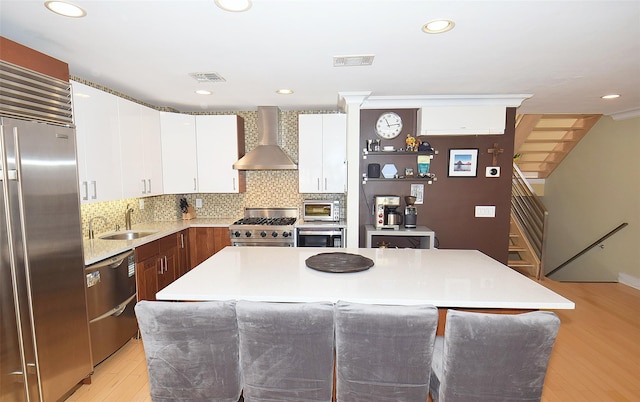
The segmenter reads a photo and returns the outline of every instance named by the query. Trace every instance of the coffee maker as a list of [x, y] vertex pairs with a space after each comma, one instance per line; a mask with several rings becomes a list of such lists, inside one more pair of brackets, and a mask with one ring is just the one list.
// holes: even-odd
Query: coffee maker
[[416, 201], [416, 196], [406, 196], [404, 197], [406, 205], [404, 213], [404, 228], [416, 228], [417, 222], [417, 209], [414, 205]]
[[402, 221], [402, 216], [397, 210], [400, 206], [400, 196], [386, 195], [379, 195], [374, 197], [374, 202], [375, 208], [374, 215], [374, 227], [377, 229], [391, 229], [398, 230]]

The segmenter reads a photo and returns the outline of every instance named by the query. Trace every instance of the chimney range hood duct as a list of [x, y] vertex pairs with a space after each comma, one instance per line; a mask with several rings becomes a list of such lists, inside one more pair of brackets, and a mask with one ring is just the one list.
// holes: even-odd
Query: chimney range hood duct
[[258, 129], [259, 145], [233, 164], [233, 168], [237, 170], [292, 170], [297, 169], [297, 166], [285, 153], [278, 144], [279, 118], [279, 111], [277, 106], [260, 106], [257, 111], [257, 122]]

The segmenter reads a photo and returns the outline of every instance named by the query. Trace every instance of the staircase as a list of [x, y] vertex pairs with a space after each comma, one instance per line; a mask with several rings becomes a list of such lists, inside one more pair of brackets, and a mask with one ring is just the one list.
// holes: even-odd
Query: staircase
[[511, 215], [509, 246], [509, 255], [508, 266], [528, 276], [532, 276], [537, 279], [541, 279], [544, 273], [543, 260], [543, 254], [545, 239], [545, 229], [547, 222], [548, 213], [541, 200], [536, 194], [516, 164], [514, 162], [513, 167], [512, 182]]
[[598, 114], [529, 114], [516, 116], [516, 124], [514, 144], [515, 155], [514, 160], [526, 178], [547, 178], [566, 156], [602, 116]]
[[526, 276], [538, 279], [541, 275], [542, 268], [540, 260], [524, 234], [518, 223], [514, 218], [513, 214], [511, 214], [509, 238], [509, 253], [508, 266]]

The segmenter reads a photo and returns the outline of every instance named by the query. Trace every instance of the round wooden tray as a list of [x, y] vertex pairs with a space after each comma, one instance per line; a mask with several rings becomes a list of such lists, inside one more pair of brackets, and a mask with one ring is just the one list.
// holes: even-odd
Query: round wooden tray
[[321, 253], [308, 258], [306, 261], [306, 265], [312, 269], [324, 272], [339, 273], [357, 272], [369, 269], [375, 263], [370, 259], [360, 255], [341, 252], [332, 252], [330, 253]]

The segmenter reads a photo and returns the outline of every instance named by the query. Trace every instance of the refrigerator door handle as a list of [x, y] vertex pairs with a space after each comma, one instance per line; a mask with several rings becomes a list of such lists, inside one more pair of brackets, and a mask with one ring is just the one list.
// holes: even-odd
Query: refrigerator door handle
[[89, 321], [93, 323], [112, 316], [116, 317], [122, 314], [126, 308], [129, 303], [138, 295], [135, 293], [124, 301], [105, 313]]

